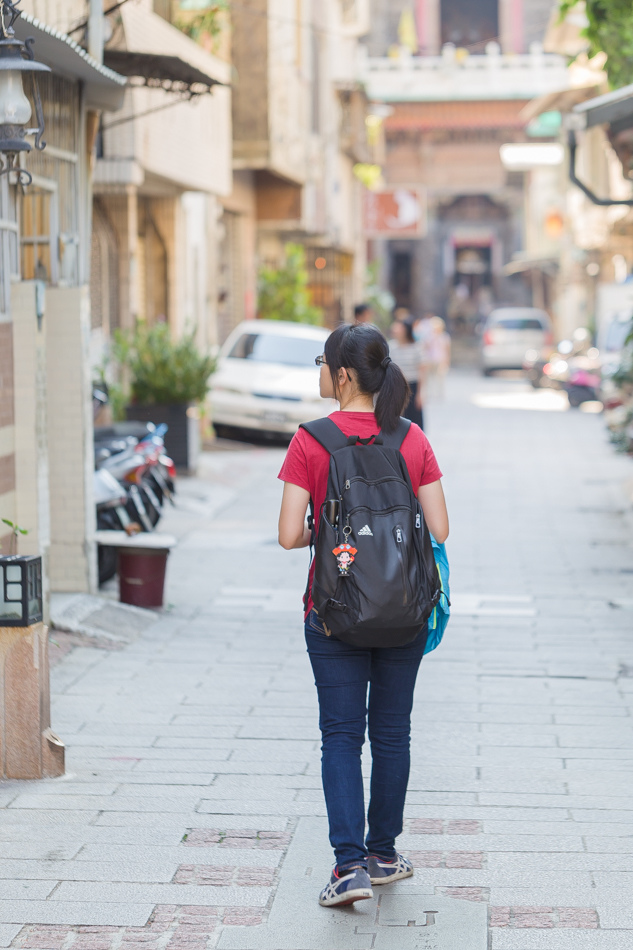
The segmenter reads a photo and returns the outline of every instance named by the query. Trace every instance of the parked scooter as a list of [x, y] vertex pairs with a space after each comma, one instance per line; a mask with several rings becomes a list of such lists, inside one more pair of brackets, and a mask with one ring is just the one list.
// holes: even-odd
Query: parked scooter
[[[93, 473], [93, 490], [96, 507], [97, 525], [97, 530], [122, 530], [131, 535], [141, 530], [140, 525], [130, 519], [127, 509], [127, 496], [125, 490], [110, 473], [104, 470], [98, 470]], [[98, 545], [98, 570], [99, 584], [103, 584], [116, 574], [117, 564], [117, 550], [115, 546]]]
[[138, 520], [144, 530], [151, 531], [161, 517], [165, 497], [172, 501], [175, 488], [175, 465], [164, 453], [164, 436], [168, 426], [142, 425], [138, 423], [120, 423], [95, 430], [96, 460], [97, 466], [110, 472], [128, 491], [127, 509], [130, 517]]
[[548, 388], [566, 391], [570, 406], [577, 408], [584, 402], [598, 400], [601, 382], [599, 351], [591, 344], [591, 337], [588, 330], [581, 328], [574, 332], [572, 340], [562, 340], [556, 350], [548, 356], [531, 351], [526, 354], [524, 365], [527, 377], [534, 388]]

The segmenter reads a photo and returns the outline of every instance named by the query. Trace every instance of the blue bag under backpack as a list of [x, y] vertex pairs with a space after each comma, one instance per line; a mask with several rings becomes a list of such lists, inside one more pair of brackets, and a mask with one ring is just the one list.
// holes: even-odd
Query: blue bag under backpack
[[425, 655], [437, 648], [441, 641], [450, 617], [450, 589], [449, 585], [450, 571], [445, 545], [437, 542], [431, 533], [431, 541], [441, 586], [441, 595], [428, 620], [428, 634], [425, 649]]

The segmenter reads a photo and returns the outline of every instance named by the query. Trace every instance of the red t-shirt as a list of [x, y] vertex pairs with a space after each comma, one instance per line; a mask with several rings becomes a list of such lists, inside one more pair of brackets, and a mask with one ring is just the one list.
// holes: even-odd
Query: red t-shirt
[[[308, 491], [313, 502], [318, 529], [318, 516], [326, 496], [330, 459], [329, 453], [304, 429], [299, 429], [292, 440], [279, 475], [280, 480], [294, 484]], [[442, 474], [427, 437], [416, 424], [411, 424], [409, 431], [402, 444], [401, 451], [407, 465], [412, 485], [416, 488], [440, 480]], [[346, 436], [355, 435], [365, 438], [380, 431], [374, 413], [335, 411], [329, 416]], [[310, 592], [306, 606], [306, 617], [314, 605]], [[313, 563], [310, 575], [310, 589], [314, 570]]]

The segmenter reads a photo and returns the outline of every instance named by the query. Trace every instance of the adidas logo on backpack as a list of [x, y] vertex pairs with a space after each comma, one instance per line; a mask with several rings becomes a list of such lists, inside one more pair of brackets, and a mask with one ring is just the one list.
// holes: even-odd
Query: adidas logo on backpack
[[[413, 640], [429, 617], [440, 596], [440, 584], [429, 533], [400, 448], [409, 430], [409, 421], [401, 418], [395, 433], [381, 433], [367, 441], [345, 436], [331, 419], [325, 418], [301, 426], [331, 455], [325, 506], [321, 513], [316, 541], [312, 597], [316, 611], [329, 633], [343, 641], [359, 647], [385, 647], [402, 645]], [[357, 546], [359, 537], [374, 537], [373, 544]], [[338, 510], [338, 516], [328, 519], [325, 512]], [[367, 522], [368, 513], [372, 515], [372, 528]]]

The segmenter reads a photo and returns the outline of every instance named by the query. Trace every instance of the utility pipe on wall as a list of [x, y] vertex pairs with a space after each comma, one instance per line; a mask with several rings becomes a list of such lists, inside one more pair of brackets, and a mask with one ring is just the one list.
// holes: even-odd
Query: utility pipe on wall
[[103, 0], [89, 0], [88, 41], [88, 49], [89, 55], [99, 63], [103, 63], [104, 35], [104, 27]]

